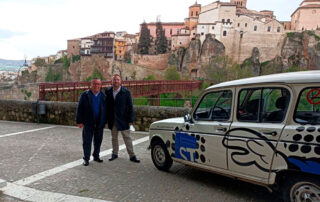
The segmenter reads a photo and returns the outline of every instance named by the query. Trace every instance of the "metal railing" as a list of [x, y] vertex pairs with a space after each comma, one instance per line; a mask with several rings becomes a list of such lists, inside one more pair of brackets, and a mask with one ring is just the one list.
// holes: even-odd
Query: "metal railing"
[[[122, 81], [122, 86], [123, 86], [130, 90], [133, 98], [145, 96], [156, 96], [165, 93], [190, 91], [201, 88], [202, 81], [173, 81], [155, 80], [153, 81]], [[45, 100], [50, 101], [62, 101], [77, 102], [81, 93], [86, 90], [90, 89], [90, 82], [59, 82], [55, 83], [39, 83], [39, 99], [43, 101]], [[102, 88], [111, 87], [111, 81], [102, 81]]]

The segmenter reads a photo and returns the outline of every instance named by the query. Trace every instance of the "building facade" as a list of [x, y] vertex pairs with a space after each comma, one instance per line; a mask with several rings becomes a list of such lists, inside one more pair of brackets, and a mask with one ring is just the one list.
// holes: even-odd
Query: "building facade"
[[[170, 40], [172, 35], [175, 35], [179, 33], [181, 29], [185, 28], [185, 24], [182, 22], [161, 22], [163, 30], [165, 31], [165, 36]], [[156, 36], [156, 23], [154, 22], [150, 22], [152, 23], [147, 23], [147, 27], [150, 31], [150, 34], [155, 40]], [[141, 24], [140, 26], [140, 34], [141, 32]]]
[[304, 0], [300, 5], [293, 13], [291, 16], [291, 29], [299, 31], [300, 30], [315, 30], [320, 29], [320, 0]]
[[80, 43], [81, 39], [70, 39], [72, 40], [68, 40], [67, 43], [67, 57], [69, 58], [75, 55], [80, 55]]
[[197, 33], [200, 37], [202, 44], [205, 39], [207, 34], [211, 34], [216, 39], [222, 42], [225, 46], [226, 50], [226, 54], [232, 57], [235, 62], [242, 63], [247, 58], [251, 56], [252, 50], [255, 46], [261, 51], [261, 57], [262, 61], [273, 59], [279, 53], [280, 48], [278, 46], [284, 32], [284, 28], [283, 24], [277, 21], [272, 11], [267, 10], [259, 11], [250, 10], [246, 8], [247, 1], [243, 0], [232, 0], [229, 2], [223, 2], [217, 1], [205, 6], [201, 7], [201, 14], [200, 12], [197, 28]]
[[124, 57], [126, 50], [126, 40], [122, 39], [115, 39], [115, 59], [118, 60], [123, 60], [124, 58]]

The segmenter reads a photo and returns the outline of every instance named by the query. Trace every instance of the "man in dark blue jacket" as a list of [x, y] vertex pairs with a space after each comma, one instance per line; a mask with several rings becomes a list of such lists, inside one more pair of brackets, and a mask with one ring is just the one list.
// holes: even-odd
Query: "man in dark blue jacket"
[[112, 87], [105, 89], [106, 98], [107, 118], [108, 126], [111, 131], [112, 137], [112, 142], [113, 150], [112, 155], [109, 161], [111, 161], [118, 158], [119, 145], [118, 140], [118, 132], [120, 131], [122, 135], [124, 141], [131, 161], [138, 163], [141, 161], [134, 155], [132, 140], [130, 136], [130, 131], [129, 129], [133, 122], [134, 118], [133, 105], [131, 96], [130, 91], [125, 88], [121, 86], [121, 79], [119, 75], [115, 74], [112, 79]]
[[78, 104], [77, 111], [76, 121], [79, 128], [83, 128], [82, 135], [83, 142], [84, 160], [83, 165], [88, 167], [89, 163], [91, 150], [92, 140], [93, 138], [94, 145], [94, 149], [93, 153], [94, 161], [101, 163], [103, 160], [99, 158], [100, 149], [103, 137], [103, 133], [104, 127], [106, 123], [106, 106], [105, 108], [106, 101], [106, 97], [101, 91], [101, 87], [102, 83], [100, 79], [94, 78], [91, 83], [91, 87], [90, 90], [86, 91], [81, 94], [80, 100]]

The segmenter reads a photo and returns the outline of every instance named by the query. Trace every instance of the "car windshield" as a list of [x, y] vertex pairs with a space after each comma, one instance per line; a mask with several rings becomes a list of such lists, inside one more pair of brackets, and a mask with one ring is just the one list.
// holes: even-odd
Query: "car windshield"
[[303, 90], [300, 94], [299, 98], [295, 112], [294, 119], [297, 123], [306, 124], [320, 124], [320, 90], [319, 86], [314, 88], [307, 88]]

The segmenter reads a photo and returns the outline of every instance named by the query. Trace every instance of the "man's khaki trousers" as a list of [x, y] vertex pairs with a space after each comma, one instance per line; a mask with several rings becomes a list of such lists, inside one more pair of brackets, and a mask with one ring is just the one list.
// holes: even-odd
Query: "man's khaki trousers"
[[131, 140], [130, 134], [130, 130], [118, 131], [115, 125], [114, 123], [111, 132], [112, 138], [113, 154], [118, 155], [119, 150], [118, 133], [119, 132], [121, 132], [122, 136], [126, 146], [127, 150], [128, 153], [130, 158], [134, 156], [135, 156], [133, 149], [132, 138]]

